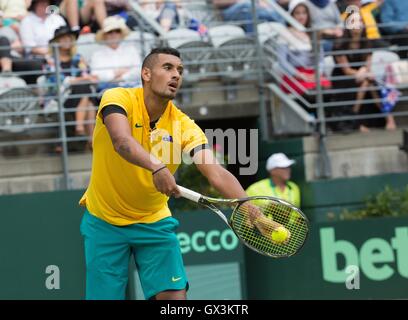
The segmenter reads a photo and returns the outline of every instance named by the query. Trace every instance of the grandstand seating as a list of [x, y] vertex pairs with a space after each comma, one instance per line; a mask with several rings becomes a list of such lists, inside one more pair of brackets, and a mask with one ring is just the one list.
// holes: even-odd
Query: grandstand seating
[[372, 61], [372, 71], [375, 75], [378, 82], [383, 82], [387, 65], [393, 62], [398, 61], [400, 60], [399, 56], [395, 52], [383, 50], [377, 50], [373, 52]]
[[100, 44], [95, 41], [95, 34], [93, 33], [87, 33], [89, 34], [84, 34], [79, 36], [77, 42], [77, 52], [84, 57], [84, 58], [87, 62], [89, 64], [92, 55], [94, 51], [96, 51], [100, 46]]
[[209, 35], [211, 43], [216, 49], [215, 54], [217, 61], [217, 66], [223, 77], [229, 79], [255, 78], [257, 76], [252, 72], [257, 69], [256, 54], [256, 48], [254, 39], [247, 36], [242, 28], [232, 25], [221, 25], [209, 29]]
[[32, 125], [36, 123], [39, 114], [37, 112], [41, 110], [36, 96], [34, 93], [21, 78], [15, 77], [4, 77], [0, 77], [0, 131], [5, 131], [15, 133], [20, 133], [29, 130]]
[[146, 32], [142, 32], [138, 30], [134, 30], [130, 32], [130, 34], [126, 37], [125, 41], [135, 45], [139, 52], [144, 56], [157, 44], [157, 40], [155, 36], [151, 33]]
[[176, 48], [178, 48], [188, 43], [201, 41], [201, 37], [199, 33], [196, 31], [186, 28], [179, 28], [170, 31], [166, 34], [164, 38], [167, 42], [169, 46]]
[[[266, 87], [271, 83], [276, 85], [267, 100], [279, 95], [274, 91], [279, 90], [280, 81], [285, 74], [279, 67], [276, 56], [276, 50], [279, 45], [286, 44], [293, 49], [308, 50], [312, 49], [309, 44], [305, 43], [291, 33], [286, 25], [276, 22], [261, 22], [258, 26], [258, 40], [251, 34], [245, 33], [243, 29], [237, 25], [230, 22], [226, 25], [221, 19], [220, 12], [214, 9], [210, 1], [202, 0], [187, 1], [183, 7], [184, 12], [179, 27], [166, 33], [145, 16], [140, 8], [133, 13], [141, 22], [137, 30], [132, 30], [126, 40], [136, 46], [142, 57], [146, 55], [154, 46], [165, 44], [177, 48], [181, 53], [185, 65], [184, 86], [181, 91], [182, 96], [184, 89], [200, 91], [199, 87], [205, 83], [213, 82], [213, 89], [226, 84], [230, 87], [237, 86], [248, 80], [253, 86], [258, 85], [259, 65], [266, 79]], [[41, 119], [35, 113], [17, 117], [17, 113], [33, 110], [41, 110], [41, 100], [36, 99], [36, 94], [41, 91], [37, 88], [26, 86], [17, 90], [10, 90], [0, 95], [0, 108], [4, 115], [16, 111], [16, 116], [0, 116], [0, 129], [17, 132], [26, 125], [33, 125]], [[392, 47], [388, 50], [373, 50], [372, 70], [378, 80], [383, 79], [386, 65], [400, 59]], [[77, 50], [89, 64], [93, 52], [102, 45], [95, 42], [95, 34], [90, 33], [80, 35], [77, 41]], [[285, 95], [289, 102], [284, 99], [281, 103], [292, 110], [287, 114], [296, 114], [300, 107], [299, 101], [311, 108], [316, 108], [317, 104], [307, 102], [294, 94]], [[324, 58], [323, 71], [329, 77], [337, 64], [330, 53]], [[189, 29], [189, 22], [192, 18], [208, 27], [208, 33], [202, 33]], [[300, 112], [304, 121], [304, 133], [310, 133], [311, 124], [314, 120]], [[3, 101], [18, 97], [28, 97], [27, 103], [7, 103]], [[257, 41], [262, 45], [264, 61], [258, 61]], [[279, 129], [271, 132], [281, 134], [290, 133], [283, 128], [288, 128], [284, 123], [280, 123]], [[192, 99], [190, 94], [190, 99], [183, 99], [183, 107], [188, 108]], [[272, 115], [268, 113], [268, 122], [275, 123]], [[316, 90], [310, 90], [308, 94], [316, 96]], [[234, 102], [237, 98], [237, 94], [227, 101]], [[325, 105], [329, 106], [332, 101], [324, 101]], [[136, 2], [132, 0], [132, 7], [138, 6]], [[43, 82], [39, 81], [38, 86], [44, 86]], [[28, 103], [35, 99], [37, 103]], [[404, 97], [400, 97], [400, 101], [404, 101]], [[325, 116], [330, 117], [329, 113]]]

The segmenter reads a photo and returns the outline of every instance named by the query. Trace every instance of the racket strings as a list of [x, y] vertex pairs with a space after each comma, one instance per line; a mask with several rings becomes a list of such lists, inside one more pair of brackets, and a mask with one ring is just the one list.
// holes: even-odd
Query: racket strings
[[[308, 231], [308, 227], [307, 223], [300, 213], [290, 207], [273, 200], [261, 199], [251, 201], [251, 206], [247, 206], [246, 203], [242, 204], [234, 209], [231, 221], [234, 229], [241, 238], [249, 245], [255, 249], [268, 255], [277, 256], [288, 256], [293, 254], [299, 250], [305, 241]], [[279, 243], [274, 242], [271, 237], [272, 232], [280, 225], [287, 229], [290, 233], [290, 237], [287, 242]], [[251, 212], [254, 206], [258, 216], [260, 212], [259, 219], [250, 218]], [[254, 222], [256, 226], [251, 222], [251, 219], [260, 221]]]
[[[264, 214], [272, 220], [281, 224], [287, 229], [291, 232], [291, 238], [295, 236], [294, 240], [297, 240], [298, 237], [301, 242], [306, 237], [308, 228], [301, 215], [295, 210], [287, 206], [281, 205], [276, 205], [275, 203], [260, 207]], [[287, 245], [294, 245], [300, 241], [290, 241]]]
[[284, 245], [278, 245], [277, 251], [284, 252], [288, 251], [295, 252], [301, 247], [307, 235], [308, 226], [301, 215], [294, 209], [284, 205], [277, 203], [270, 203], [260, 207], [264, 214], [272, 219], [272, 220], [281, 224], [291, 233], [291, 237], [288, 243]]
[[[241, 215], [242, 219], [237, 219], [241, 228], [239, 232], [242, 238], [258, 250], [265, 252], [272, 255], [289, 255], [297, 251], [300, 247], [303, 242], [304, 237], [301, 236], [302, 232], [295, 233], [295, 228], [287, 228], [291, 233], [288, 243], [284, 244], [278, 244], [274, 243], [270, 237], [270, 235], [274, 229], [273, 227], [267, 228], [258, 224], [257, 227], [248, 226], [248, 220], [247, 215]], [[261, 233], [259, 230], [260, 228], [262, 231]], [[307, 233], [302, 233], [305, 235]]]

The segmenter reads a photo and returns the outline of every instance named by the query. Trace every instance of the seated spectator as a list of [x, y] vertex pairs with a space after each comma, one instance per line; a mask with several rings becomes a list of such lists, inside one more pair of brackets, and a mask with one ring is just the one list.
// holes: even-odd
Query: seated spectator
[[64, 19], [56, 13], [50, 14], [47, 9], [50, 5], [50, 0], [33, 0], [29, 8], [29, 14], [22, 20], [20, 28], [20, 35], [27, 55], [32, 58], [37, 58], [44, 61], [48, 55], [48, 46], [49, 40], [53, 38], [55, 30], [62, 26], [66, 25]]
[[130, 4], [130, 0], [105, 0], [105, 4], [107, 12], [107, 16], [111, 16], [118, 15], [125, 19], [127, 26], [131, 29], [135, 29], [136, 26], [137, 28], [137, 22], [135, 18], [129, 15], [128, 14], [127, 12], [133, 10]]
[[13, 56], [19, 57], [24, 53], [23, 50], [21, 40], [20, 41], [19, 33], [15, 31], [15, 28], [13, 28], [5, 23], [2, 15], [0, 13], [0, 37], [4, 37], [8, 39], [8, 40], [11, 45], [11, 52]]
[[170, 1], [158, 0], [154, 3], [148, 0], [141, 0], [141, 6], [146, 14], [158, 22], [165, 31], [169, 31], [169, 30], [177, 28], [180, 24], [180, 20], [181, 20], [178, 7], [176, 1]]
[[[408, 1], [392, 0], [386, 0], [382, 6], [380, 13], [381, 23], [385, 25], [381, 28], [383, 29], [385, 35], [389, 35], [389, 41], [393, 44], [404, 47], [408, 45]], [[408, 51], [407, 49], [404, 49], [397, 52], [402, 59], [406, 59]]]
[[[222, 16], [225, 21], [239, 21], [244, 29], [248, 33], [253, 33], [253, 23], [251, 1], [247, 0], [213, 0], [213, 5], [218, 9], [222, 9]], [[260, 0], [256, 8], [257, 18], [259, 22], [268, 21], [274, 21], [282, 23], [286, 23], [285, 22], [284, 18], [280, 16], [268, 2], [269, 1]], [[287, 5], [288, 0], [274, 0], [279, 4], [283, 6]]]
[[[9, 26], [3, 26], [3, 20], [0, 16], [0, 46], [2, 47], [0, 50], [0, 69], [2, 73], [9, 72], [26, 72], [26, 74], [23, 73], [19, 75], [22, 78], [29, 84], [35, 84], [38, 76], [42, 68], [42, 62], [34, 60], [27, 59], [22, 57], [23, 51], [22, 45], [19, 36], [14, 29]], [[38, 75], [34, 74], [29, 74], [34, 71], [38, 71]]]
[[94, 52], [91, 58], [91, 71], [100, 83], [98, 86], [98, 93], [106, 89], [119, 86], [130, 87], [141, 86], [141, 59], [140, 54], [134, 45], [123, 43], [122, 40], [131, 32], [126, 25], [124, 19], [118, 16], [113, 16], [108, 18], [104, 21], [103, 28], [96, 35], [96, 41], [102, 41], [106, 42], [102, 48]]
[[96, 32], [103, 26], [103, 22], [108, 16], [117, 15], [121, 15], [126, 21], [129, 27], [134, 28], [137, 24], [136, 20], [126, 13], [132, 9], [128, 0], [87, 0], [83, 1], [61, 0], [57, 0], [52, 3], [59, 6], [61, 14], [66, 18], [72, 31], [78, 34], [83, 26], [90, 26], [91, 32]]
[[10, 53], [10, 49], [4, 49], [3, 47], [11, 46], [7, 38], [5, 37], [0, 36], [0, 64], [1, 72], [4, 73], [8, 73], [12, 71], [12, 61]]
[[[306, 32], [298, 30], [290, 25], [287, 29], [298, 39], [305, 45], [301, 48], [295, 48], [289, 44], [283, 44], [278, 46], [278, 56], [279, 64], [285, 74], [282, 80], [281, 89], [286, 92], [291, 93], [289, 87], [297, 93], [301, 95], [311, 103], [314, 103], [313, 98], [307, 95], [307, 90], [312, 90], [316, 89], [315, 59], [312, 48], [310, 35]], [[306, 28], [310, 28], [310, 16], [308, 7], [305, 0], [292, 0], [289, 4], [288, 12], [302, 25]], [[321, 74], [320, 81], [322, 88], [329, 88], [331, 85], [330, 81]], [[321, 65], [323, 64], [323, 51], [321, 48], [319, 57]], [[322, 65], [320, 70], [323, 70]]]
[[78, 36], [81, 31], [81, 28], [89, 24], [96, 25], [98, 30], [101, 27], [104, 20], [107, 16], [105, 4], [104, 0], [84, 0], [86, 1], [78, 0], [52, 0], [52, 5], [58, 6], [60, 14], [65, 18], [72, 31]]
[[290, 181], [291, 175], [291, 166], [295, 164], [295, 160], [289, 159], [284, 153], [275, 153], [269, 157], [266, 163], [266, 169], [269, 173], [269, 177], [259, 181], [249, 186], [246, 191], [248, 196], [272, 196], [286, 201], [299, 208], [301, 203], [300, 192], [299, 188], [295, 182]]
[[198, 32], [204, 37], [207, 33], [208, 29], [206, 25], [191, 12], [188, 10], [187, 3], [180, 0], [175, 0], [171, 1], [165, 0], [160, 0], [153, 2], [146, 0], [142, 0], [140, 3], [144, 13], [152, 19], [158, 22], [163, 29], [167, 31], [181, 27], [186, 27], [194, 30]]
[[[340, 103], [353, 102], [352, 106], [347, 105], [345, 110], [340, 109], [341, 114], [361, 115], [374, 112], [372, 104], [363, 103], [365, 99], [375, 99], [379, 101], [380, 97], [374, 75], [371, 71], [372, 52], [363, 51], [363, 52], [357, 50], [369, 50], [373, 43], [367, 39], [363, 24], [358, 13], [352, 18], [357, 20], [360, 24], [353, 29], [346, 29], [345, 33], [343, 38], [336, 41], [334, 48], [335, 51], [350, 51], [346, 54], [335, 55], [336, 66], [332, 72], [333, 77], [342, 77], [347, 76], [347, 79], [333, 79], [333, 88], [343, 90], [333, 95], [333, 100]], [[368, 121], [354, 121], [355, 127], [358, 127], [361, 132], [369, 132]], [[386, 116], [386, 128], [392, 130], [396, 128], [396, 124], [392, 115]], [[374, 107], [381, 109], [381, 102], [376, 102]], [[353, 88], [358, 89], [357, 92], [349, 92], [348, 90]]]
[[[348, 6], [354, 6], [358, 8], [363, 22], [365, 27], [366, 36], [372, 43], [373, 48], [385, 48], [390, 46], [390, 43], [382, 39], [382, 37], [376, 21], [375, 13], [383, 2], [385, 0], [347, 0]], [[350, 16], [351, 12], [346, 10], [341, 15], [343, 21], [345, 22], [346, 28], [352, 27], [353, 21], [347, 20], [346, 17]]]
[[347, 8], [349, 5], [349, 1], [361, 1], [359, 0], [337, 0], [336, 3], [337, 7], [338, 7], [340, 12], [345, 12]]
[[[92, 92], [90, 82], [96, 81], [95, 77], [91, 76], [84, 60], [79, 54], [75, 53], [75, 35], [68, 26], [62, 26], [56, 30], [53, 38], [51, 39], [50, 44], [58, 44], [58, 51], [60, 62], [62, 91], [64, 102], [64, 108], [76, 109], [75, 111], [65, 112], [65, 121], [76, 121], [75, 126], [71, 125], [67, 126], [67, 137], [78, 136], [89, 137], [88, 147], [92, 146], [90, 141], [93, 131], [93, 123], [83, 123], [86, 121], [91, 121], [95, 119], [95, 111], [90, 108], [92, 104], [89, 96]], [[56, 87], [55, 62], [51, 59], [48, 66], [50, 73], [47, 80], [49, 90], [48, 95], [57, 96]], [[70, 97], [70, 95], [89, 95], [81, 97]], [[77, 146], [79, 143], [69, 143], [69, 146]], [[82, 140], [79, 144], [83, 143]]]
[[343, 33], [343, 23], [341, 19], [340, 13], [338, 8], [334, 2], [330, 0], [309, 0], [308, 2], [311, 18], [311, 27], [321, 30], [321, 34], [323, 46], [325, 52], [330, 52], [333, 47], [333, 41], [338, 38], [342, 37]]
[[27, 14], [28, 0], [15, 0], [11, 1], [7, 0], [0, 0], [0, 10], [3, 14], [3, 26], [10, 26], [15, 32], [19, 33], [19, 27], [22, 20]]

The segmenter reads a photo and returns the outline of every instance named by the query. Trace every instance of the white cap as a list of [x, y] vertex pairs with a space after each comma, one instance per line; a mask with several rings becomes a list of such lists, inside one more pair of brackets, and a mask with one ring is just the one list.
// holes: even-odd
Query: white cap
[[266, 163], [266, 170], [269, 171], [276, 168], [285, 168], [289, 167], [295, 163], [296, 161], [292, 159], [289, 159], [285, 154], [281, 153], [276, 153], [271, 155], [268, 159]]
[[306, 1], [304, 0], [292, 0], [289, 2], [288, 9], [288, 13], [291, 14], [292, 14], [293, 11], [298, 5], [303, 4], [307, 6]]

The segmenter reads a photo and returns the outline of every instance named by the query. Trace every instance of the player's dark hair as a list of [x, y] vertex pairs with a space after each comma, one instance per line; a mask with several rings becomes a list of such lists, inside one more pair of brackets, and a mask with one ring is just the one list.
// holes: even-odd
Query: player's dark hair
[[157, 55], [160, 54], [166, 54], [175, 56], [179, 58], [181, 57], [180, 52], [177, 50], [173, 48], [169, 47], [159, 47], [151, 50], [151, 51], [145, 58], [142, 65], [142, 68], [146, 67], [151, 68], [152, 68], [157, 59]]

